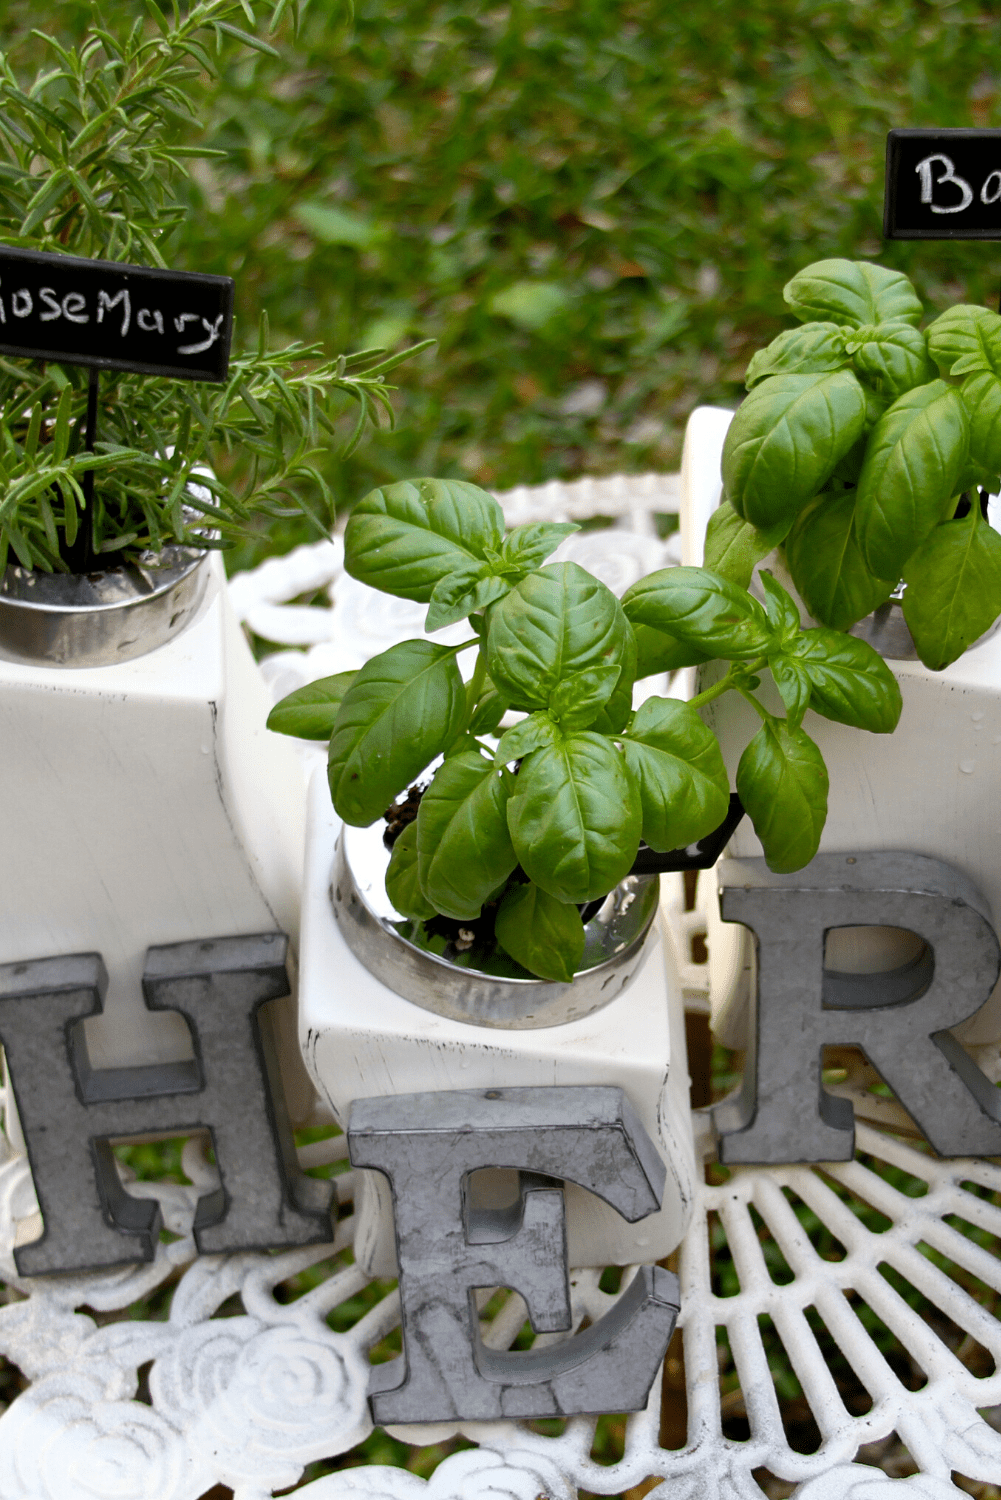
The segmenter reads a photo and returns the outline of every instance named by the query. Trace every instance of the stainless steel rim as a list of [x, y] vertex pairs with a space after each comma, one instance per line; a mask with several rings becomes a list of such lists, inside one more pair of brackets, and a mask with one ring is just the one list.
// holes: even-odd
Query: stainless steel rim
[[[919, 656], [903, 613], [902, 605], [904, 586], [900, 585], [885, 603], [851, 627], [849, 633], [869, 644], [886, 660], [919, 660]], [[992, 638], [1001, 626], [1001, 615], [983, 635], [965, 649], [972, 650]]]
[[0, 583], [0, 655], [17, 662], [63, 668], [84, 668], [111, 665], [144, 655], [171, 640], [190, 622], [202, 600], [208, 579], [207, 552], [175, 545], [101, 573], [78, 575], [37, 573], [17, 566], [8, 567]]
[[395, 993], [446, 1019], [497, 1029], [535, 1029], [569, 1024], [603, 1008], [630, 983], [646, 957], [645, 941], [658, 906], [659, 880], [655, 875], [629, 876], [607, 897], [600, 910], [585, 927], [590, 941], [584, 966], [571, 983], [496, 975], [456, 964], [417, 945], [408, 935], [417, 926], [394, 911], [384, 891], [384, 875], [389, 856], [383, 847], [381, 823], [367, 829], [343, 828], [338, 839], [331, 889], [334, 912], [348, 946], [365, 967]]

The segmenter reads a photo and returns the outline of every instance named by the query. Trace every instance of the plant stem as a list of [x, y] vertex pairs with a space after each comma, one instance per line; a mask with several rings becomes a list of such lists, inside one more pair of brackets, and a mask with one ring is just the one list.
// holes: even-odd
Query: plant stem
[[477, 656], [473, 674], [466, 688], [466, 728], [471, 721], [481, 694], [486, 675], [486, 659], [484, 647], [481, 643]]
[[767, 665], [767, 659], [763, 657], [757, 661], [748, 663], [731, 663], [728, 671], [720, 681], [689, 700], [689, 706], [698, 708], [712, 701], [731, 689], [735, 690], [752, 705], [764, 722], [774, 718], [758, 701], [751, 690], [742, 685], [738, 677], [744, 674], [753, 674]]
[[768, 722], [774, 720], [775, 716], [765, 709], [757, 700], [752, 691], [739, 685], [735, 688], [740, 694], [757, 712], [764, 722]]
[[726, 674], [720, 681], [689, 700], [689, 706], [698, 708], [714, 700], [727, 691], [733, 689], [743, 692], [737, 680], [740, 674], [755, 674], [767, 666], [767, 657], [762, 657], [752, 662], [732, 662]]
[[714, 700], [733, 687], [732, 679], [734, 672], [734, 667], [732, 663], [729, 669], [723, 678], [711, 687], [704, 690], [689, 700], [689, 706], [698, 708]]

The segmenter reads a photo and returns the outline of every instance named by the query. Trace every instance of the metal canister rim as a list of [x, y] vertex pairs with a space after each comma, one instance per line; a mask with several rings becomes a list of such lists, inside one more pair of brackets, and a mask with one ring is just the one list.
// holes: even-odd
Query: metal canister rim
[[360, 962], [392, 991], [424, 1009], [451, 1020], [494, 1029], [535, 1029], [564, 1025], [590, 1015], [610, 1003], [633, 979], [650, 951], [646, 942], [658, 906], [659, 876], [630, 874], [608, 897], [584, 930], [591, 936], [585, 962], [571, 983], [492, 974], [470, 967], [463, 967], [414, 943], [407, 932], [416, 925], [393, 910], [383, 886], [388, 853], [383, 847], [380, 824], [365, 829], [343, 827], [339, 836], [330, 891], [334, 912], [346, 942]]
[[110, 665], [143, 656], [176, 636], [190, 622], [202, 601], [208, 580], [207, 551], [172, 544], [161, 551], [104, 571], [87, 574], [42, 573], [10, 565], [0, 581], [0, 655], [8, 660], [58, 668], [86, 668]]

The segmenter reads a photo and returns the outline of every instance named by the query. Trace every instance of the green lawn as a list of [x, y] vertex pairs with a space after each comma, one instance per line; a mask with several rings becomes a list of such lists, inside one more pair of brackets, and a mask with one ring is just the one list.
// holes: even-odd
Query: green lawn
[[[286, 23], [275, 37], [281, 57], [240, 57], [204, 99], [205, 134], [227, 159], [198, 167], [190, 220], [176, 248], [177, 265], [235, 275], [242, 328], [248, 338], [264, 303], [277, 338], [318, 337], [330, 351], [434, 336], [439, 345], [400, 371], [397, 432], [367, 442], [348, 463], [329, 458], [329, 475], [343, 506], [378, 481], [420, 472], [464, 476], [497, 488], [559, 476], [676, 467], [686, 415], [700, 401], [736, 403], [749, 352], [782, 325], [781, 285], [796, 268], [822, 255], [879, 257], [910, 272], [932, 309], [962, 297], [997, 301], [1001, 252], [990, 244], [881, 244], [883, 146], [889, 126], [1000, 124], [1001, 29], [993, 8], [967, 0], [748, 0], [668, 6], [660, 0], [543, 0], [490, 6], [465, 0], [358, 0], [352, 25], [342, 0], [311, 0], [297, 41]], [[64, 35], [76, 35], [92, 7], [65, 0], [48, 12]], [[286, 527], [233, 560], [242, 563], [308, 535], [306, 525]], [[35, 19], [29, 0], [8, 0], [2, 29], [9, 38]], [[112, 26], [135, 18], [137, 6], [117, 0], [103, 8]]]

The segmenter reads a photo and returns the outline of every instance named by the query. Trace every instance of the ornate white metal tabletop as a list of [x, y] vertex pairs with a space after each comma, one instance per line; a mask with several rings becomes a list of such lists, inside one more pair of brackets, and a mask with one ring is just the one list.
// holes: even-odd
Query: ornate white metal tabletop
[[[596, 1418], [558, 1423], [467, 1423], [392, 1429], [392, 1436], [418, 1447], [458, 1436], [467, 1441], [424, 1480], [397, 1466], [352, 1462], [350, 1454], [372, 1431], [366, 1401], [370, 1357], [399, 1324], [398, 1302], [390, 1283], [371, 1283], [352, 1260], [351, 1177], [341, 1134], [299, 1148], [304, 1168], [337, 1162], [341, 1215], [332, 1244], [272, 1255], [196, 1256], [192, 1230], [195, 1199], [218, 1179], [198, 1137], [188, 1141], [182, 1160], [190, 1186], [128, 1180], [128, 1193], [162, 1200], [165, 1229], [153, 1263], [89, 1275], [19, 1278], [12, 1249], [38, 1233], [37, 1204], [16, 1129], [0, 1143], [0, 1274], [8, 1289], [0, 1314], [0, 1349], [27, 1383], [0, 1418], [0, 1495], [5, 1500], [187, 1500], [233, 1492], [237, 1500], [261, 1500], [294, 1487], [310, 1500], [361, 1495], [387, 1500], [567, 1500], [581, 1493], [669, 1500], [746, 1500], [795, 1492], [799, 1500], [871, 1500], [896, 1482], [902, 1496], [938, 1500], [1001, 1482], [1001, 1324], [992, 1311], [1001, 1292], [1001, 1167], [989, 1161], [941, 1161], [930, 1154], [864, 1069], [847, 1057], [840, 1086], [860, 1115], [855, 1161], [814, 1167], [724, 1168], [709, 1164], [677, 1262], [683, 1298], [679, 1329], [647, 1408], [625, 1420], [622, 1456], [610, 1464], [592, 1456]], [[320, 675], [357, 666], [374, 651], [422, 628], [421, 606], [388, 604], [344, 575], [339, 542], [300, 549], [232, 581], [236, 611], [259, 637], [287, 647], [262, 664], [275, 698]], [[620, 592], [643, 573], [680, 560], [677, 531], [660, 537], [655, 517], [678, 512], [677, 476], [645, 476], [518, 490], [501, 497], [509, 520], [609, 518], [612, 524], [571, 537], [563, 548]], [[696, 1013], [707, 1009], [707, 968], [694, 961], [692, 940], [706, 931], [698, 907], [687, 910], [680, 877], [667, 877], [663, 913], [687, 1006]], [[571, 1273], [574, 1329], [601, 1316], [629, 1284], [628, 1268], [617, 1288], [596, 1269]], [[509, 1348], [525, 1323], [524, 1303], [513, 1292], [483, 1305], [483, 1336], [488, 1348]], [[1001, 1074], [996, 1046], [977, 1058], [993, 1078]], [[308, 1466], [339, 1458], [345, 1466], [315, 1479]], [[288, 603], [324, 590], [330, 607]]]

